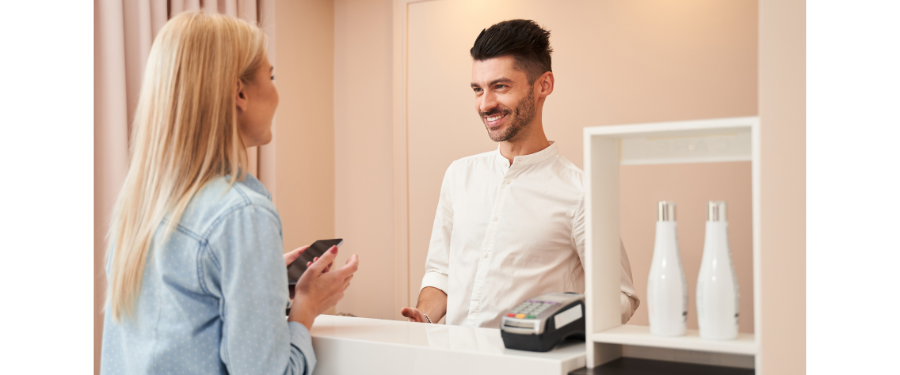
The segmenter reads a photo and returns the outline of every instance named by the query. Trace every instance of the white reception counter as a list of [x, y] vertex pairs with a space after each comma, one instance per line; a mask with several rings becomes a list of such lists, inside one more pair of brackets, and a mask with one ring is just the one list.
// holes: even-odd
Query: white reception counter
[[567, 342], [546, 353], [539, 353], [507, 349], [503, 345], [499, 329], [465, 327], [349, 317], [322, 315], [316, 319], [311, 332], [313, 344], [318, 361], [313, 375], [370, 374], [389, 374], [393, 375], [412, 374], [440, 375], [447, 374], [470, 374], [565, 375], [571, 371], [585, 366], [585, 347], [583, 342]]

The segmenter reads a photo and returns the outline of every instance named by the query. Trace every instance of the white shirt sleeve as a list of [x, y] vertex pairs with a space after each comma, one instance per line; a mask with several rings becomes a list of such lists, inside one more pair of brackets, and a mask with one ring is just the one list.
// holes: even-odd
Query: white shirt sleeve
[[448, 294], [448, 279], [450, 241], [453, 225], [453, 210], [450, 189], [451, 171], [453, 163], [445, 173], [440, 192], [439, 200], [435, 218], [425, 266], [425, 272], [420, 290], [426, 287], [434, 287]]
[[[640, 301], [635, 292], [633, 284], [629, 259], [623, 243], [620, 238], [621, 287], [620, 304], [622, 323], [623, 325], [629, 320], [640, 304]], [[585, 222], [586, 220], [584, 199], [583, 198], [575, 212], [572, 233], [574, 243], [583, 267], [586, 263], [584, 256], [585, 252]]]
[[620, 263], [622, 268], [621, 281], [621, 285], [622, 295], [620, 295], [622, 316], [622, 324], [625, 324], [629, 320], [640, 305], [640, 300], [635, 292], [629, 259], [623, 243], [620, 237]]

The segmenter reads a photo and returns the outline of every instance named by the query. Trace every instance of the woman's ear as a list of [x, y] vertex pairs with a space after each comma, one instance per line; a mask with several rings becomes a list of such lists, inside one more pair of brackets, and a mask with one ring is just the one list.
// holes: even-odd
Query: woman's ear
[[246, 88], [239, 79], [238, 83], [236, 96], [235, 101], [237, 107], [239, 112], [246, 111], [247, 107], [247, 97], [245, 92]]

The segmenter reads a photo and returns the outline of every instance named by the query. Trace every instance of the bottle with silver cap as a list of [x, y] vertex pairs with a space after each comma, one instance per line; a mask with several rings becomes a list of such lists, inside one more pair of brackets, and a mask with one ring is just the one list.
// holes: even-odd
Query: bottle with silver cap
[[708, 206], [708, 220], [706, 224], [706, 228], [704, 248], [697, 285], [697, 303], [699, 332], [702, 338], [721, 340], [736, 339], [738, 332], [739, 306], [739, 290], [730, 252], [727, 230], [726, 209], [726, 203], [722, 201], [709, 201]]
[[678, 248], [677, 229], [675, 218], [675, 202], [661, 201], [658, 204], [658, 220], [656, 224], [656, 235], [653, 256], [649, 275], [647, 295], [648, 313], [651, 333], [655, 335], [668, 336], [677, 336], [684, 335], [686, 331], [687, 309], [688, 300], [686, 280]]

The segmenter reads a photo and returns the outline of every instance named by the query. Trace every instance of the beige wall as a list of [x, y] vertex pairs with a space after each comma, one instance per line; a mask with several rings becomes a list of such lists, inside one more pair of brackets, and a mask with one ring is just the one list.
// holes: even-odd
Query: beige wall
[[760, 25], [759, 62], [759, 110], [761, 126], [761, 271], [762, 275], [761, 290], [762, 313], [759, 319], [759, 338], [761, 346], [761, 361], [759, 367], [765, 375], [786, 374], [804, 374], [806, 370], [806, 194], [806, 69], [806, 31], [805, 0], [761, 0], [759, 11]]
[[280, 103], [275, 116], [272, 143], [263, 147], [262, 153], [274, 154], [274, 158], [264, 157], [259, 169], [262, 180], [273, 193], [274, 201], [282, 220], [285, 252], [318, 240], [334, 237], [335, 173], [333, 72], [334, 68], [334, 8], [331, 0], [277, 0], [274, 7], [261, 16], [274, 18], [274, 62], [276, 83], [280, 96]]
[[335, 28], [334, 109], [335, 133], [335, 235], [346, 239], [337, 260], [341, 265], [350, 254], [359, 254], [360, 267], [343, 300], [337, 305], [337, 311], [372, 318], [394, 319], [401, 316], [394, 307], [397, 272], [394, 263], [394, 248], [392, 164], [392, 99], [391, 95], [392, 75], [392, 0], [335, 0], [334, 5]]
[[[659, 1], [625, 2], [568, 1], [565, 5], [547, 0], [478, 2], [461, 0], [424, 2], [409, 4], [408, 102], [410, 303], [414, 305], [422, 275], [439, 190], [444, 171], [452, 160], [497, 148], [489, 139], [474, 111], [474, 97], [467, 85], [471, 76], [471, 60], [467, 51], [482, 28], [508, 18], [531, 18], [550, 30], [556, 88], [545, 104], [544, 123], [549, 138], [559, 143], [562, 154], [578, 166], [582, 165], [582, 128], [588, 126], [757, 115], [757, 3], [753, 1]], [[689, 282], [689, 293], [693, 297], [703, 240], [703, 206], [706, 200], [725, 199], [732, 205], [730, 231], [735, 264], [741, 287], [741, 332], [754, 332], [749, 162], [654, 166], [622, 166], [622, 237], [631, 258], [637, 292], [644, 299], [652, 249], [655, 200], [672, 199], [679, 203], [679, 235]], [[647, 325], [646, 305], [639, 310], [631, 323]], [[696, 318], [691, 307], [690, 326], [696, 328]]]

